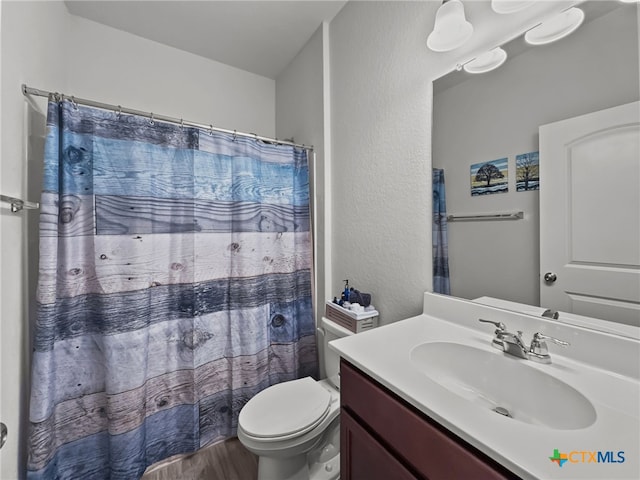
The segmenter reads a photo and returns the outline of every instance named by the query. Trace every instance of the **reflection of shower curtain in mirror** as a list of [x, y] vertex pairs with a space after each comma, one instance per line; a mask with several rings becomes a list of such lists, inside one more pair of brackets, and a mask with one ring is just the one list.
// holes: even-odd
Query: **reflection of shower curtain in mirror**
[[437, 293], [450, 294], [450, 285], [448, 259], [448, 247], [447, 220], [445, 194], [444, 169], [433, 169], [433, 218], [432, 237], [433, 259], [433, 291]]
[[48, 110], [44, 184], [40, 221], [40, 272], [38, 290], [38, 316], [34, 334], [28, 470], [29, 479], [138, 479], [148, 465], [173, 455], [192, 452], [204, 446], [235, 435], [239, 410], [254, 394], [275, 383], [316, 374], [317, 365], [311, 291], [311, 251], [307, 151], [224, 134], [74, 104], [50, 101]]

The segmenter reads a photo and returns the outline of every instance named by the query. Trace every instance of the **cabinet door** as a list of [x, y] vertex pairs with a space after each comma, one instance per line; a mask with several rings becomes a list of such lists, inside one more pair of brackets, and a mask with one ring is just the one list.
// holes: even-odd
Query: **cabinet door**
[[409, 471], [353, 418], [348, 412], [342, 409], [340, 421], [341, 427], [341, 480], [414, 480], [418, 478]]
[[[517, 479], [518, 477], [423, 414], [367, 375], [343, 359], [341, 363], [341, 393], [342, 411], [350, 412], [353, 418], [358, 419], [358, 423], [366, 427], [365, 433], [370, 432], [393, 452], [394, 458], [401, 459], [403, 465], [421, 478], [428, 478], [432, 480], [498, 480]], [[369, 480], [369, 476], [352, 476], [353, 480]], [[374, 478], [386, 478], [376, 474], [378, 468], [373, 466]], [[350, 441], [355, 444], [358, 438], [354, 436]], [[393, 476], [385, 480], [396, 480]], [[361, 448], [357, 444], [350, 447]]]

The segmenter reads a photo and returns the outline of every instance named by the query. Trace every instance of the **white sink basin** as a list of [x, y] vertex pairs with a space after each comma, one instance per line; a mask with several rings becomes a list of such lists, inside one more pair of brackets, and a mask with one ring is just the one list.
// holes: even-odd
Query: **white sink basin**
[[518, 359], [497, 351], [487, 351], [467, 345], [450, 342], [432, 342], [418, 345], [411, 350], [410, 357], [412, 362], [423, 374], [450, 391], [476, 405], [489, 409], [518, 421], [559, 430], [574, 430], [586, 428], [594, 423], [597, 416], [594, 407], [586, 397], [566, 383], [527, 364], [527, 360]]

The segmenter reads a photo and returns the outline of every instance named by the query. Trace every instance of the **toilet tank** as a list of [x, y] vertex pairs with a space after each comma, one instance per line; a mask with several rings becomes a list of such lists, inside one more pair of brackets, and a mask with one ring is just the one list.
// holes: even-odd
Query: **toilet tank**
[[323, 338], [322, 346], [324, 359], [324, 364], [327, 380], [339, 389], [340, 385], [339, 380], [339, 365], [340, 357], [338, 353], [329, 347], [328, 342], [344, 337], [355, 334], [354, 333], [324, 317], [321, 318], [321, 330]]

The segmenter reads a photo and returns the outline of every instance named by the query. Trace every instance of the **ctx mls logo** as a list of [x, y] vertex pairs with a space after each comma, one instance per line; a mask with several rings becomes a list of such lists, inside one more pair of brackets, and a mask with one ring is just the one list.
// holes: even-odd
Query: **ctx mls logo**
[[567, 462], [572, 463], [622, 463], [625, 462], [624, 451], [572, 451], [568, 453], [561, 453], [558, 449], [554, 449], [554, 452], [553, 456], [548, 457], [551, 461], [557, 463], [560, 468]]
[[553, 462], [557, 463], [559, 467], [562, 467], [565, 462], [567, 462], [567, 455], [563, 453], [560, 453], [558, 449], [554, 449], [554, 455], [548, 458]]

